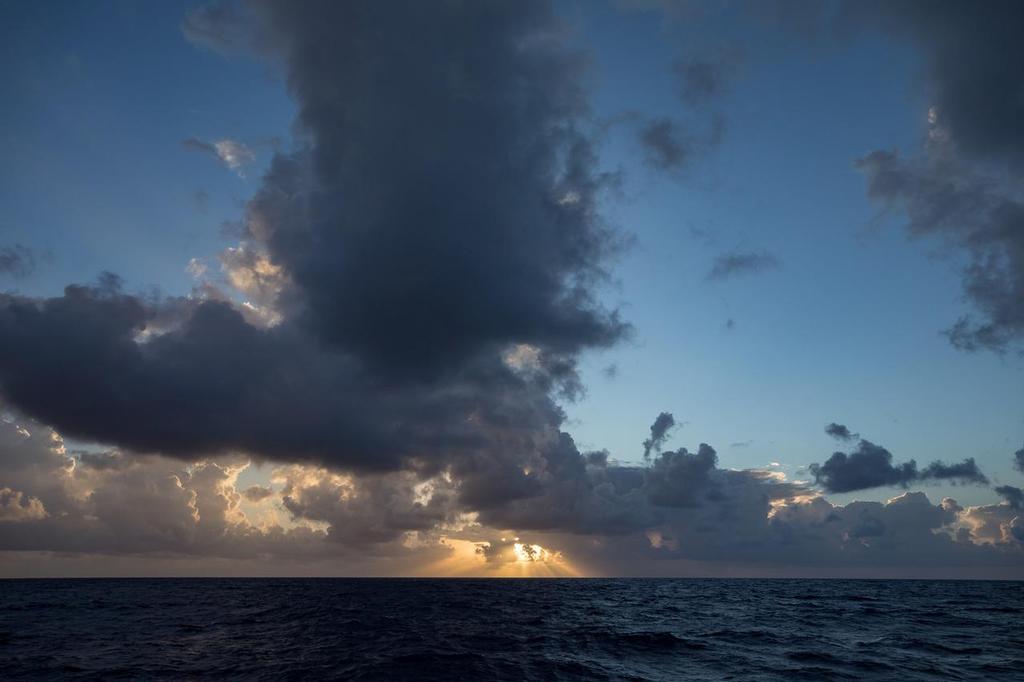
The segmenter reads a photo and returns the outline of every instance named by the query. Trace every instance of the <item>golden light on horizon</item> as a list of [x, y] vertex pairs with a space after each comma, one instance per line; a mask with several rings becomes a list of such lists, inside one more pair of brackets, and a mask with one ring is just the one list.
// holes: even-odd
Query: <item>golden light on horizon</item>
[[553, 551], [538, 544], [521, 542], [517, 537], [506, 543], [500, 542], [495, 546], [489, 541], [473, 541], [460, 539], [444, 538], [442, 543], [451, 549], [451, 553], [446, 557], [424, 567], [418, 574], [427, 577], [538, 577], [578, 577], [582, 575], [581, 571], [571, 564], [561, 552]]

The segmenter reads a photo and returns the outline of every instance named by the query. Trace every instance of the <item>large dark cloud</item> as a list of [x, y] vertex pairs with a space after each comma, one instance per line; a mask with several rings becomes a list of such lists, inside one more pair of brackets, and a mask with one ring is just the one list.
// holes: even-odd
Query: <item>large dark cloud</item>
[[867, 177], [869, 196], [887, 207], [904, 211], [908, 219], [908, 229], [914, 237], [935, 236], [963, 250], [968, 259], [962, 273], [964, 292], [980, 314], [980, 321], [965, 315], [948, 330], [951, 343], [966, 350], [981, 348], [1003, 351], [1018, 344], [1024, 332], [1024, 206], [1007, 187], [1005, 182], [981, 173], [947, 156], [918, 161], [901, 158], [896, 152], [876, 151], [857, 161], [857, 166]]
[[[225, 275], [247, 306], [202, 282], [192, 298], [164, 299], [127, 294], [112, 275], [48, 299], [0, 297], [0, 394], [16, 411], [32, 415], [67, 436], [117, 445], [113, 452], [68, 454], [58, 433], [41, 424], [0, 422], [0, 550], [241, 557], [343, 558], [444, 554], [442, 536], [502, 544], [500, 529], [545, 534], [612, 572], [625, 561], [639, 571], [672, 560], [795, 562], [836, 566], [859, 562], [1020, 563], [1020, 525], [1007, 504], [966, 510], [948, 500], [937, 506], [916, 492], [889, 501], [837, 506], [775, 471], [720, 469], [712, 446], [661, 452], [673, 420], [666, 412], [652, 426], [646, 466], [617, 465], [605, 452], [582, 453], [562, 427], [564, 415], [553, 397], [579, 393], [576, 363], [581, 352], [620, 340], [627, 326], [597, 299], [617, 239], [597, 210], [605, 183], [589, 135], [581, 56], [569, 50], [548, 3], [254, 3], [198, 11], [185, 24], [196, 42], [279, 60], [299, 109], [297, 147], [276, 156], [247, 210], [242, 243], [221, 256]], [[815, 470], [826, 487], [879, 478], [900, 485], [929, 478], [982, 479], [974, 463], [892, 466], [891, 456], [861, 458], [856, 453]], [[281, 462], [268, 486], [236, 487], [249, 455]], [[248, 504], [288, 519], [257, 525], [242, 512]]]
[[870, 197], [907, 214], [909, 232], [916, 237], [935, 236], [967, 255], [962, 277], [965, 295], [976, 309], [976, 315], [965, 315], [948, 330], [951, 343], [964, 350], [987, 349], [1001, 352], [1019, 346], [1024, 338], [1024, 210], [1019, 191], [1024, 165], [1024, 69], [1024, 45], [1019, 36], [1024, 19], [1024, 6], [1016, 2], [997, 1], [982, 3], [918, 0], [902, 2], [848, 2], [839, 17], [849, 25], [879, 27], [900, 38], [908, 38], [920, 48], [925, 59], [925, 81], [929, 107], [928, 138], [921, 156], [907, 159], [892, 151], [876, 151], [856, 162], [868, 179]]
[[[601, 307], [596, 294], [617, 239], [597, 211], [604, 180], [586, 130], [587, 98], [580, 81], [586, 60], [570, 49], [548, 2], [426, 5], [418, 2], [289, 3], [261, 1], [199, 10], [186, 21], [187, 34], [203, 44], [254, 50], [283, 64], [298, 110], [298, 148], [276, 155], [247, 211], [243, 244], [224, 253], [222, 264], [231, 284], [251, 299], [244, 310], [206, 292], [192, 299], [156, 301], [124, 293], [112, 276], [95, 286], [69, 286], [63, 296], [38, 301], [9, 296], [0, 299], [0, 393], [10, 404], [70, 435], [141, 451], [181, 456], [237, 450], [280, 460], [312, 461], [363, 470], [414, 467], [425, 474], [452, 464], [467, 476], [465, 495], [494, 477], [514, 483], [547, 442], [557, 441], [562, 415], [551, 395], [578, 393], [575, 360], [584, 349], [615, 343], [628, 330], [616, 312]], [[191, 139], [186, 146], [220, 154], [218, 146]]]
[[0, 386], [5, 397], [21, 410], [80, 438], [120, 445], [138, 451], [162, 452], [188, 458], [200, 453], [239, 450], [277, 459], [311, 460], [358, 468], [394, 469], [411, 459], [421, 462], [485, 451], [491, 456], [515, 459], [532, 450], [531, 438], [560, 424], [561, 414], [549, 397], [553, 372], [539, 368], [528, 377], [511, 369], [500, 359], [482, 360], [454, 375], [446, 384], [396, 383], [375, 375], [350, 356], [323, 346], [289, 323], [263, 329], [249, 323], [232, 307], [220, 301], [190, 301], [181, 306], [179, 326], [142, 341], [140, 336], [170, 304], [152, 303], [122, 292], [117, 281], [109, 278], [94, 287], [71, 286], [62, 297], [38, 301], [8, 296], [0, 297], [0, 356]]
[[965, 2], [958, 0], [905, 0], [898, 2], [883, 0], [846, 2], [839, 20], [878, 26], [901, 37], [908, 37], [923, 51], [930, 99], [957, 150], [970, 157], [983, 160], [994, 159], [1024, 169], [1024, 99], [1020, 95], [1024, 88], [1024, 45], [1020, 39], [1020, 28], [1024, 23], [1024, 6], [1013, 0], [992, 0], [982, 3]]
[[887, 449], [862, 439], [855, 450], [849, 453], [835, 452], [822, 464], [812, 464], [809, 468], [816, 481], [828, 492], [842, 493], [884, 486], [907, 486], [914, 482], [939, 479], [954, 480], [960, 482], [986, 484], [987, 479], [978, 468], [973, 458], [968, 458], [959, 463], [947, 464], [936, 461], [919, 470], [914, 459], [901, 464], [894, 464], [892, 455]]
[[251, 5], [269, 33], [265, 40], [286, 62], [289, 87], [299, 107], [298, 124], [310, 146], [290, 155], [278, 156], [249, 209], [249, 237], [267, 248], [274, 263], [284, 268], [296, 286], [288, 298], [302, 320], [324, 340], [352, 352], [391, 376], [430, 375], [454, 369], [480, 354], [491, 354], [513, 341], [565, 352], [614, 342], [626, 329], [615, 313], [601, 308], [592, 291], [615, 240], [596, 212], [596, 199], [603, 182], [590, 141], [582, 131], [588, 103], [580, 82], [584, 58], [566, 48], [549, 3], [536, 1], [511, 5], [489, 3], [435, 7], [415, 2], [300, 3], [260, 2]]
[[652, 467], [645, 472], [645, 485], [650, 502], [656, 506], [671, 507], [682, 507], [699, 506], [704, 495], [711, 492], [710, 478], [717, 465], [717, 453], [711, 446], [701, 443], [697, 453], [690, 453], [684, 447], [674, 452], [665, 452], [653, 462]]

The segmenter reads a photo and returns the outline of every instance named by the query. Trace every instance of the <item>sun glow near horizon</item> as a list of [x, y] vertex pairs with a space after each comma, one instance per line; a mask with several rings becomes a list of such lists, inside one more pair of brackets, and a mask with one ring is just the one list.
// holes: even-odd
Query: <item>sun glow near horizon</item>
[[426, 566], [417, 574], [423, 577], [498, 577], [502, 578], [519, 577], [527, 578], [562, 577], [582, 577], [586, 574], [566, 558], [562, 552], [552, 550], [539, 544], [522, 542], [517, 538], [503, 538], [495, 542], [445, 538], [440, 542], [451, 549], [449, 555]]

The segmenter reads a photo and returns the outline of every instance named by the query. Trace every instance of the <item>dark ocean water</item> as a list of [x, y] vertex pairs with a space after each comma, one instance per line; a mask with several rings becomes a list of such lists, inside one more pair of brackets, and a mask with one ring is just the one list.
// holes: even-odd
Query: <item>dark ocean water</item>
[[0, 676], [4, 679], [196, 679], [200, 678], [397, 680], [416, 679], [497, 680], [849, 679], [853, 680], [1024, 679], [1024, 583], [901, 581], [719, 580], [457, 580], [161, 579], [0, 581]]

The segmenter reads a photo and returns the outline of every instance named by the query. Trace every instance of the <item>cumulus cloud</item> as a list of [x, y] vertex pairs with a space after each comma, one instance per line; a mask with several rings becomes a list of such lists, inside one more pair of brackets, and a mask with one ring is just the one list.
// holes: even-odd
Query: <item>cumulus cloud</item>
[[960, 517], [960, 525], [974, 542], [997, 547], [1018, 548], [1024, 543], [1024, 516], [1012, 496], [1005, 503], [970, 507], [964, 510]]
[[[271, 486], [238, 487], [239, 476], [250, 464], [246, 457], [226, 456], [187, 463], [162, 457], [111, 451], [70, 453], [57, 433], [32, 421], [0, 421], [0, 549], [9, 553], [60, 552], [66, 555], [161, 556], [166, 561], [194, 557], [258, 560], [294, 571], [295, 562], [333, 561], [334, 571], [390, 572], [488, 570], [537, 562], [563, 575], [574, 562], [599, 573], [648, 574], [693, 562], [735, 562], [827, 573], [856, 567], [885, 574], [926, 565], [963, 574], [980, 568], [1017, 576], [1023, 559], [1017, 514], [1009, 504], [962, 508], [950, 499], [934, 506], [923, 493], [907, 493], [886, 503], [872, 502], [833, 505], [806, 487], [786, 481], [782, 472], [719, 469], [711, 446], [662, 453], [647, 467], [611, 465], [605, 453], [580, 454], [566, 434], [535, 463], [528, 495], [496, 504], [468, 504], [464, 489], [471, 473], [448, 471], [424, 478], [408, 471], [355, 475], [295, 463], [274, 468]], [[264, 514], [252, 519], [255, 504]], [[469, 552], [459, 562], [459, 547]]]
[[28, 496], [19, 491], [13, 490], [4, 486], [0, 491], [0, 522], [7, 521], [18, 521], [44, 518], [47, 514], [44, 507], [38, 498]]
[[[112, 451], [72, 453], [65, 450], [63, 439], [51, 429], [30, 421], [0, 421], [0, 478], [12, 486], [0, 488], [0, 549], [7, 551], [50, 551], [116, 555], [144, 555], [155, 551], [166, 556], [190, 556], [240, 558], [271, 556], [284, 561], [333, 557], [358, 560], [355, 543], [332, 541], [346, 523], [370, 535], [377, 519], [394, 519], [401, 496], [409, 496], [406, 509], [416, 509], [413, 491], [401, 486], [359, 485], [355, 499], [366, 499], [366, 504], [332, 514], [310, 507], [313, 491], [325, 490], [337, 477], [315, 468], [292, 467], [275, 473], [287, 486], [280, 494], [265, 486], [237, 489], [238, 475], [250, 465], [248, 459], [236, 456], [186, 463], [161, 457]], [[374, 555], [412, 555], [401, 532], [374, 536]], [[240, 506], [243, 497], [251, 503], [271, 503], [289, 514], [278, 518], [272, 511], [261, 523], [247, 518]], [[436, 534], [424, 539], [421, 549], [430, 558], [433, 552], [447, 553]], [[427, 528], [400, 518], [403, 531]], [[384, 500], [369, 491], [387, 491]], [[357, 505], [339, 498], [337, 505]]]
[[859, 443], [857, 449], [850, 453], [836, 452], [823, 464], [811, 464], [809, 469], [816, 481], [828, 492], [848, 492], [884, 486], [898, 486], [907, 487], [910, 483], [932, 479], [944, 479], [967, 483], [987, 484], [988, 480], [981, 472], [973, 458], [968, 458], [959, 463], [947, 464], [936, 461], [919, 470], [914, 460], [899, 464], [893, 464], [893, 455], [884, 448], [862, 439]]
[[32, 250], [20, 244], [15, 244], [0, 247], [0, 275], [8, 275], [18, 278], [29, 276], [35, 269], [36, 261]]
[[735, 276], [777, 269], [782, 266], [779, 259], [772, 254], [764, 250], [744, 252], [735, 252], [723, 254], [716, 257], [710, 270], [707, 275], [707, 280], [725, 280]]

